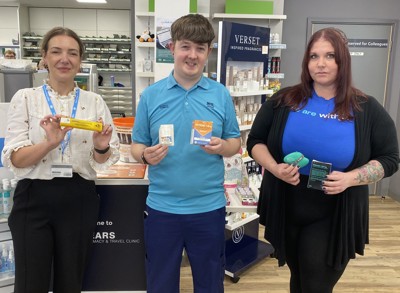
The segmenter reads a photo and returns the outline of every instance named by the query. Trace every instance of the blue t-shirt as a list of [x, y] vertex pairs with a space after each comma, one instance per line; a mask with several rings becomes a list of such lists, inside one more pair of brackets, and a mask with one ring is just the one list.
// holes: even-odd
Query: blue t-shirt
[[149, 166], [148, 174], [150, 183], [147, 203], [151, 208], [162, 211], [179, 214], [189, 214], [206, 212], [220, 208], [226, 205], [223, 185], [224, 179], [224, 167], [223, 158], [219, 155], [211, 155], [202, 150], [200, 146], [190, 144], [192, 125], [193, 120], [213, 121], [213, 127], [212, 136], [219, 137], [224, 139], [241, 137], [232, 100], [226, 88], [221, 84], [204, 77], [189, 90], [182, 88], [176, 81], [171, 73], [168, 77], [157, 82], [146, 89], [141, 96], [138, 106], [132, 136], [132, 141], [147, 145], [155, 145], [159, 143], [159, 127], [163, 124], [174, 124], [174, 146], [170, 146], [167, 156], [156, 166]]
[[[340, 121], [337, 116], [332, 114], [335, 104], [334, 98], [327, 100], [314, 93], [304, 108], [298, 111], [290, 112], [284, 132], [282, 145], [284, 155], [297, 151], [302, 153], [311, 161], [314, 159], [320, 161], [332, 163], [332, 170], [342, 171], [349, 166], [353, 159], [355, 151], [355, 128], [354, 121]], [[305, 175], [309, 175], [311, 162], [306, 166], [299, 169], [300, 173]]]

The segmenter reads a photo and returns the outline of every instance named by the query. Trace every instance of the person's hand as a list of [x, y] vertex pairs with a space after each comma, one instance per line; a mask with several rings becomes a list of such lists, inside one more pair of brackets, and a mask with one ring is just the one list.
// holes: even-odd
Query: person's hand
[[274, 176], [289, 184], [294, 185], [298, 185], [300, 182], [300, 178], [299, 167], [284, 163], [279, 163], [281, 164], [277, 164], [272, 172]]
[[343, 172], [338, 171], [334, 171], [328, 175], [327, 174], [327, 178], [323, 181], [323, 190], [325, 194], [329, 194], [333, 195], [338, 194], [342, 192], [351, 186], [350, 181], [351, 181], [348, 174]]
[[224, 148], [224, 140], [220, 138], [216, 137], [211, 137], [210, 143], [207, 145], [201, 145], [201, 147], [206, 153], [211, 154], [220, 154], [223, 152]]
[[151, 165], [156, 165], [160, 163], [168, 153], [168, 146], [166, 145], [157, 144], [157, 145], [146, 147], [143, 154], [147, 162]]
[[62, 115], [58, 114], [54, 116], [52, 115], [48, 115], [44, 117], [44, 118], [40, 120], [40, 125], [44, 130], [46, 133], [46, 138], [47, 142], [52, 149], [56, 148], [63, 140], [67, 132], [73, 128], [69, 127], [61, 128], [60, 123], [61, 116]]
[[112, 134], [113, 130], [112, 126], [109, 124], [104, 124], [102, 119], [101, 117], [98, 121], [102, 123], [103, 127], [101, 132], [93, 131], [93, 137], [92, 135], [94, 148], [101, 150], [103, 150], [107, 148], [111, 139]]

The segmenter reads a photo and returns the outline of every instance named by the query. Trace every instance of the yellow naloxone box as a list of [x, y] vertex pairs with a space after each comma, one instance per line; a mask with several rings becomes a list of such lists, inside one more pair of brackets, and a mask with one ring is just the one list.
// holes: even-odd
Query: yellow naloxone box
[[60, 121], [60, 125], [62, 126], [75, 128], [100, 132], [102, 131], [103, 126], [101, 122], [83, 120], [72, 118], [66, 117], [62, 117]]

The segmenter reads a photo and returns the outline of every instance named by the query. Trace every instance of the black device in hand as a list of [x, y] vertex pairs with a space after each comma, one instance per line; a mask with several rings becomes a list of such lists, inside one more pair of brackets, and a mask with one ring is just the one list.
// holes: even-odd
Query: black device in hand
[[315, 189], [322, 190], [322, 183], [326, 178], [326, 177], [331, 171], [332, 165], [331, 163], [323, 162], [315, 160], [312, 160], [309, 176], [308, 184], [307, 187]]

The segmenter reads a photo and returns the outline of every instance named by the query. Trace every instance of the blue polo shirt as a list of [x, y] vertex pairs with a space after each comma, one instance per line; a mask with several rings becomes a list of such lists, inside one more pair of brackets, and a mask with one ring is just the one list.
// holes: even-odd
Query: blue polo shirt
[[[354, 158], [355, 150], [355, 127], [354, 120], [350, 121], [343, 121], [339, 120], [337, 115], [332, 115], [335, 105], [335, 98], [328, 100], [318, 96], [314, 91], [312, 96], [308, 101], [306, 106], [298, 111], [290, 112], [284, 132], [282, 145], [284, 155], [297, 151], [302, 152], [310, 161], [315, 160], [332, 163], [332, 170], [343, 171], [348, 167]], [[311, 162], [307, 166], [300, 168], [299, 172], [304, 175], [309, 175]]]
[[221, 84], [205, 77], [190, 89], [186, 90], [178, 84], [171, 73], [168, 77], [157, 82], [145, 89], [141, 96], [136, 115], [132, 136], [134, 142], [152, 146], [159, 143], [159, 127], [163, 124], [174, 124], [174, 146], [170, 146], [167, 156], [156, 166], [149, 166], [148, 174], [150, 183], [147, 203], [151, 208], [166, 212], [180, 214], [188, 214], [208, 212], [222, 207], [226, 204], [223, 185], [224, 177], [224, 164], [221, 155], [211, 155], [202, 150], [200, 146], [190, 144], [192, 124], [193, 120], [213, 121], [213, 127], [212, 136], [224, 139], [241, 137], [231, 96], [225, 87]]

